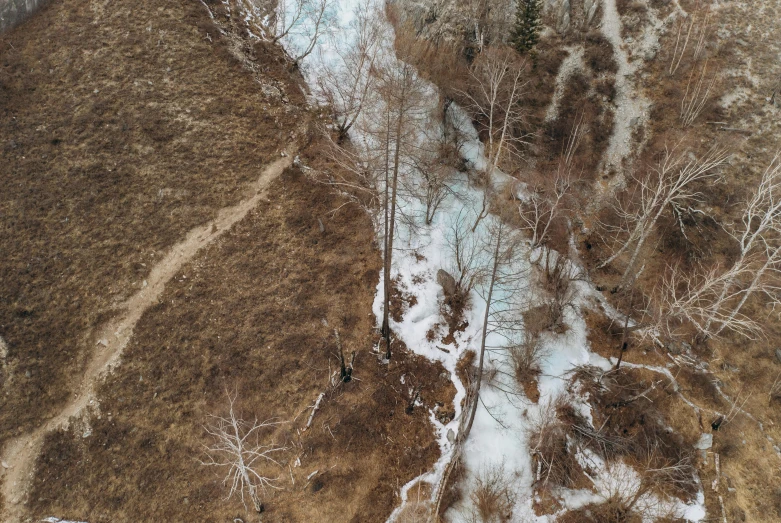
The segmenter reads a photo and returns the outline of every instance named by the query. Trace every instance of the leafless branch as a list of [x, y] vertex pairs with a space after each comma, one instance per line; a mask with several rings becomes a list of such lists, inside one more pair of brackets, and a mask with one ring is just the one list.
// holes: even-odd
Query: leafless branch
[[239, 417], [234, 408], [236, 396], [228, 394], [229, 411], [226, 417], [210, 415], [210, 421], [204, 428], [213, 441], [210, 445], [204, 445], [207, 458], [201, 461], [201, 465], [217, 467], [226, 471], [223, 483], [229, 487], [228, 499], [238, 494], [246, 507], [245, 495], [249, 498], [257, 512], [262, 512], [264, 508], [257, 489], [265, 492], [266, 488], [279, 489], [274, 483], [277, 479], [257, 470], [260, 465], [271, 463], [280, 465], [271, 455], [284, 451], [286, 447], [273, 444], [261, 444], [260, 433], [265, 429], [279, 424], [279, 422], [269, 419], [261, 422], [256, 419], [250, 422]]

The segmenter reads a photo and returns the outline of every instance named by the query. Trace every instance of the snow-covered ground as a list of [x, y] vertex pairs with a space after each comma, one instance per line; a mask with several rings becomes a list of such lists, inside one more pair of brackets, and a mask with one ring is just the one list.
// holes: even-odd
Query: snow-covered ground
[[[455, 372], [457, 363], [466, 351], [479, 351], [486, 303], [478, 289], [472, 292], [470, 309], [465, 312], [468, 325], [464, 331], [455, 333], [455, 344], [447, 346], [449, 353], [439, 349], [446, 322], [442, 314], [443, 290], [437, 282], [437, 271], [453, 266], [448, 239], [453, 223], [465, 216], [478, 217], [484, 194], [462, 174], [457, 174], [452, 187], [454, 195], [448, 196], [428, 227], [414, 217], [424, 214], [422, 202], [403, 191], [399, 197], [399, 210], [407, 219], [399, 221], [391, 273], [401, 291], [415, 298], [400, 322], [391, 321], [392, 331], [410, 350], [441, 363], [450, 373], [456, 389], [455, 419], [443, 425], [432, 411], [430, 420], [436, 429], [442, 453], [434, 468], [406, 484], [400, 491], [402, 503], [388, 521], [395, 521], [404, 508], [412, 488], [424, 481], [436, 489], [453, 454], [453, 434], [458, 431], [466, 389]], [[501, 467], [511, 480], [518, 494], [513, 512], [513, 521], [553, 521], [555, 516], [535, 516], [533, 509], [533, 473], [527, 431], [530, 421], [560, 396], [568, 395], [566, 374], [575, 366], [589, 363], [608, 370], [613, 364], [590, 351], [581, 309], [590, 306], [598, 295], [586, 282], [578, 282], [579, 297], [574, 308], [565, 310], [566, 331], [562, 334], [548, 333], [543, 339], [545, 357], [542, 362], [538, 386], [541, 398], [536, 404], [526, 399], [514, 381], [508, 355], [502, 348], [517, 334], [493, 329], [487, 340], [486, 368], [498, 370], [497, 379], [484, 381], [474, 425], [463, 449], [463, 458], [467, 474], [462, 486], [467, 492], [473, 486], [479, 473], [494, 466]], [[361, 0], [337, 0], [329, 14], [335, 26], [317, 45], [310, 58], [301, 67], [311, 87], [332, 67], [341, 67], [337, 51], [355, 37], [354, 12]], [[580, 458], [589, 460], [593, 491], [560, 491], [563, 506], [573, 508], [606, 500], [616, 488], [629, 488], [640, 479], [635, 471], [621, 462], [606, 464], [595, 455], [583, 453]], [[468, 116], [459, 107], [451, 107], [448, 122], [434, 121], [422, 122], [421, 139], [444, 131], [445, 124], [459, 130], [465, 140], [460, 153], [474, 169], [483, 169], [487, 164], [481, 144]], [[644, 114], [646, 106], [638, 100], [630, 100], [620, 85], [633, 71], [625, 55], [619, 54], [619, 97], [625, 96], [626, 115], [619, 115], [619, 127]], [[531, 302], [537, 294], [532, 277], [523, 282], [495, 290], [498, 301]], [[353, 143], [370, 143], [373, 138], [363, 131], [385, 112], [380, 100], [365, 108], [362, 120], [351, 132]], [[702, 495], [691, 506], [675, 501], [646, 500], [649, 505], [676, 506], [679, 515], [698, 522], [705, 516]], [[379, 49], [381, 61], [394, 61], [393, 28], [381, 15], [380, 1], [375, 1], [383, 33]], [[306, 48], [311, 28], [303, 24], [282, 41], [293, 56]], [[516, 271], [532, 274], [528, 248], [517, 249], [511, 264]], [[612, 142], [607, 162], [612, 163], [625, 156], [627, 146], [620, 137]], [[618, 31], [610, 25], [612, 12], [607, 12], [602, 28], [616, 48], [620, 47]], [[469, 497], [449, 510], [447, 516], [453, 521], [464, 521]], [[476, 238], [485, 238], [497, 219], [490, 215], [480, 222], [475, 232]], [[373, 310], [379, 322], [382, 316], [383, 281], [379, 281]], [[491, 174], [494, 185], [513, 183], [512, 179], [500, 172]], [[576, 396], [570, 398], [590, 417], [587, 404]], [[429, 85], [431, 109], [438, 103], [435, 87]], [[479, 263], [487, 266], [491, 259], [487, 249]], [[429, 118], [438, 111], [420, 112]], [[428, 333], [433, 330], [437, 334], [432, 341]]]

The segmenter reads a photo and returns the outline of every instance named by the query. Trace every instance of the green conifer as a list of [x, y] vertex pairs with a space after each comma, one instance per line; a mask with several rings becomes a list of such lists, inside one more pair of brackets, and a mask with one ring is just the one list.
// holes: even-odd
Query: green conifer
[[542, 0], [518, 0], [518, 8], [516, 14], [516, 23], [512, 37], [512, 42], [515, 48], [522, 54], [531, 53], [539, 40], [539, 34], [542, 27], [541, 17], [542, 9]]

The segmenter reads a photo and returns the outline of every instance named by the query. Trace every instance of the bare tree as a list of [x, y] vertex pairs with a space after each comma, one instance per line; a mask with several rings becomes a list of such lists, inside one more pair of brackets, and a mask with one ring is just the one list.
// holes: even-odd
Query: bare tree
[[465, 25], [471, 29], [468, 34], [474, 46], [474, 52], [479, 53], [483, 52], [487, 46], [506, 44], [516, 17], [507, 14], [513, 12], [513, 4], [507, 0], [461, 0], [459, 4], [459, 10], [464, 16]]
[[291, 30], [304, 19], [306, 7], [309, 5], [309, 0], [278, 0], [276, 17], [270, 20], [271, 39], [273, 43], [276, 43], [290, 34]]
[[[781, 154], [777, 153], [764, 172], [759, 184], [746, 206], [741, 221], [742, 227], [733, 233], [740, 246], [740, 255], [732, 272], [743, 267], [751, 267], [753, 275], [748, 285], [744, 287], [740, 299], [728, 313], [726, 322], [721, 322], [715, 333], [717, 335], [730, 326], [731, 322], [739, 315], [748, 298], [756, 292], [763, 292], [775, 304], [779, 302], [778, 292], [780, 288], [765, 281], [768, 275], [778, 276], [781, 269]], [[725, 287], [716, 305], [726, 302], [724, 294], [729, 294], [729, 288]], [[751, 260], [752, 255], [759, 260], [756, 265], [752, 265]], [[730, 282], [739, 281], [735, 278], [730, 278]]]
[[728, 304], [740, 299], [743, 291], [734, 285], [750, 276], [752, 271], [749, 266], [736, 264], [725, 270], [717, 266], [709, 269], [688, 270], [684, 271], [677, 267], [672, 267], [659, 286], [658, 297], [660, 309], [656, 316], [660, 334], [670, 337], [675, 337], [683, 322], [688, 321], [704, 337], [714, 336], [724, 328], [750, 338], [756, 337], [761, 331], [759, 324], [751, 317], [727, 309]]
[[522, 146], [528, 137], [523, 131], [525, 114], [520, 103], [526, 86], [525, 75], [526, 63], [510, 48], [491, 47], [485, 49], [475, 60], [469, 72], [469, 87], [460, 93], [467, 103], [466, 109], [472, 114], [477, 123], [478, 132], [484, 137], [486, 164], [482, 169], [485, 179], [486, 189], [483, 193], [482, 207], [474, 227], [487, 216], [494, 174], [504, 162], [516, 161], [522, 158]]
[[419, 125], [425, 113], [426, 87], [413, 67], [403, 60], [392, 60], [375, 68], [378, 75], [378, 91], [384, 104], [384, 117], [377, 135], [384, 158], [384, 192], [382, 200], [384, 213], [383, 308], [383, 316], [381, 332], [386, 344], [386, 360], [391, 358], [389, 316], [391, 289], [391, 272], [397, 215], [397, 200], [400, 178], [404, 175], [403, 166], [411, 149], [415, 149], [420, 136]]
[[[471, 230], [466, 224], [465, 216], [461, 216], [450, 225], [456, 239], [449, 240], [450, 247], [463, 270], [462, 274], [473, 274], [484, 270], [487, 274], [487, 282], [483, 282], [483, 295], [486, 301], [486, 308], [481, 338], [481, 347], [476, 375], [467, 388], [464, 404], [464, 415], [460, 419], [452, 456], [433, 495], [432, 511], [427, 521], [433, 523], [439, 520], [439, 512], [451, 475], [459, 466], [462, 457], [463, 445], [471, 430], [477, 409], [487, 346], [485, 340], [492, 329], [490, 321], [494, 302], [494, 292], [509, 281], [517, 281], [521, 276], [519, 271], [508, 270], [518, 239], [508, 227], [500, 222], [495, 223], [488, 231], [482, 247], [486, 250], [490, 260], [487, 268], [477, 269], [480, 258]], [[477, 278], [467, 277], [466, 279], [475, 283]]]
[[435, 215], [440, 206], [447, 197], [453, 193], [451, 186], [455, 177], [455, 170], [453, 166], [458, 153], [449, 142], [441, 140], [429, 140], [427, 144], [419, 148], [408, 159], [411, 175], [406, 178], [405, 186], [412, 196], [425, 206], [424, 225], [431, 225]]
[[321, 57], [323, 61], [329, 61], [326, 67], [321, 68], [317, 81], [318, 92], [329, 105], [338, 130], [340, 143], [347, 138], [348, 133], [360, 116], [376, 83], [376, 77], [372, 72], [380, 46], [380, 28], [378, 22], [380, 15], [368, 1], [357, 5], [354, 11], [354, 19], [346, 34], [340, 34], [339, 38], [344, 45], [335, 46], [335, 56]]
[[534, 248], [546, 244], [553, 226], [567, 211], [567, 205], [573, 184], [577, 177], [574, 171], [574, 158], [584, 132], [582, 121], [582, 113], [575, 122], [559, 160], [554, 177], [547, 176], [543, 178], [543, 182], [537, 185], [527, 197], [520, 202], [518, 210], [524, 229], [528, 231], [531, 237], [532, 252]]
[[377, 209], [381, 202], [382, 178], [384, 165], [382, 156], [373, 144], [364, 142], [352, 143], [348, 147], [333, 138], [331, 130], [327, 128], [322, 128], [321, 133], [324, 139], [323, 157], [334, 167], [325, 169], [325, 181], [343, 194], [352, 203], [359, 204], [374, 220], [378, 220]]
[[259, 493], [259, 489], [263, 491], [268, 487], [277, 488], [273, 483], [277, 480], [258, 470], [259, 465], [270, 462], [279, 465], [277, 461], [273, 459], [272, 454], [286, 450], [286, 447], [261, 443], [260, 439], [262, 430], [279, 424], [271, 419], [260, 422], [256, 418], [251, 422], [245, 421], [238, 416], [234, 408], [236, 396], [228, 394], [229, 410], [227, 417], [210, 415], [210, 423], [204, 428], [212, 439], [211, 445], [205, 445], [207, 460], [201, 461], [201, 465], [217, 467], [226, 470], [223, 483], [230, 486], [227, 499], [238, 494], [246, 507], [245, 495], [249, 498], [258, 514], [264, 510]]
[[773, 304], [779, 303], [777, 278], [781, 273], [781, 155], [777, 154], [766, 168], [758, 185], [750, 195], [742, 212], [740, 223], [727, 228], [729, 233], [738, 242], [739, 252], [736, 260], [726, 268], [716, 267], [685, 272], [674, 267], [664, 281], [660, 298], [667, 316], [685, 319], [695, 326], [702, 336], [717, 336], [726, 330], [751, 338], [760, 334], [762, 328], [754, 319], [742, 313], [747, 300], [756, 293], [762, 293], [770, 299]]
[[628, 251], [630, 255], [619, 284], [619, 288], [626, 286], [636, 275], [635, 269], [638, 258], [646, 242], [654, 231], [659, 220], [667, 209], [671, 210], [676, 218], [683, 232], [684, 228], [682, 217], [684, 213], [699, 212], [692, 207], [701, 201], [702, 194], [696, 190], [696, 185], [705, 182], [712, 182], [719, 177], [717, 168], [726, 162], [729, 157], [722, 149], [713, 148], [700, 158], [695, 158], [690, 152], [666, 148], [658, 164], [643, 175], [631, 177], [635, 183], [633, 197], [629, 198], [628, 204], [617, 198], [614, 207], [616, 213], [622, 221], [622, 226], [607, 228], [616, 234], [616, 238], [622, 238], [620, 246], [600, 267], [604, 267]]
[[[294, 62], [298, 64], [312, 53], [321, 37], [332, 29], [334, 22], [334, 17], [332, 0], [278, 0], [277, 15], [271, 18], [268, 28], [271, 35], [271, 41], [276, 43], [283, 39], [299, 35], [303, 40], [303, 45], [297, 48], [293, 57]], [[300, 29], [306, 29], [307, 33], [302, 33]]]
[[492, 315], [497, 313], [496, 309], [497, 305], [501, 306], [507, 302], [496, 295], [500, 287], [505, 295], [514, 295], [513, 289], [507, 288], [519, 280], [521, 274], [513, 265], [513, 255], [517, 246], [518, 238], [502, 221], [498, 220], [489, 227], [485, 241], [485, 248], [490, 261], [486, 271], [486, 280], [483, 285], [482, 293], [486, 303], [481, 334], [481, 342], [476, 375], [471, 385], [471, 404], [467, 407], [469, 411], [468, 418], [462, 437], [466, 440], [471, 430], [477, 409], [484, 370], [488, 334], [492, 331]]
[[569, 179], [557, 175], [552, 184], [552, 191], [548, 194], [538, 187], [524, 200], [518, 206], [519, 215], [524, 228], [531, 236], [531, 247], [535, 248], [544, 245], [548, 240], [551, 229], [564, 210], [564, 204], [572, 186]]

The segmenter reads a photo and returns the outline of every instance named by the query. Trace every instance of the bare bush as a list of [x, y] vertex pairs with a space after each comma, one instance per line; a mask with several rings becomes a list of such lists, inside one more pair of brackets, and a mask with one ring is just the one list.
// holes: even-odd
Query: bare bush
[[581, 269], [567, 257], [550, 249], [546, 248], [538, 261], [541, 265], [543, 276], [543, 285], [548, 294], [544, 301], [544, 305], [547, 311], [548, 328], [555, 331], [563, 328], [563, 319], [565, 311], [569, 308], [574, 308], [577, 295], [577, 291], [574, 281], [584, 280], [585, 276]]
[[432, 515], [432, 508], [430, 499], [428, 489], [421, 489], [422, 482], [418, 481], [414, 494], [408, 491], [408, 495], [414, 495], [414, 499], [408, 499], [395, 517], [390, 518], [397, 523], [430, 523]]
[[516, 380], [520, 383], [527, 382], [535, 378], [540, 372], [540, 366], [543, 359], [546, 355], [545, 349], [541, 341], [539, 332], [534, 332], [534, 330], [526, 330], [523, 335], [520, 342], [509, 346], [508, 351], [513, 368]]
[[599, 494], [605, 501], [605, 521], [655, 521], [666, 518], [675, 519], [682, 517], [676, 503], [671, 503], [665, 492], [669, 487], [679, 482], [697, 483], [692, 465], [686, 460], [675, 462], [667, 462], [657, 465], [652, 446], [647, 460], [632, 467], [619, 460], [605, 463], [606, 469]]
[[408, 502], [399, 514], [394, 520], [398, 523], [429, 523], [431, 520], [431, 509], [427, 503], [415, 501], [416, 502]]
[[211, 422], [204, 428], [212, 440], [211, 445], [205, 445], [207, 459], [200, 463], [205, 466], [213, 466], [226, 470], [223, 483], [229, 486], [228, 499], [237, 494], [246, 508], [246, 496], [250, 500], [256, 512], [261, 513], [264, 508], [258, 490], [265, 492], [267, 488], [280, 488], [273, 484], [277, 480], [258, 468], [269, 463], [279, 464], [271, 455], [284, 451], [287, 447], [261, 443], [261, 432], [280, 423], [271, 419], [260, 422], [256, 418], [252, 421], [245, 421], [236, 413], [234, 408], [236, 396], [228, 394], [229, 410], [227, 417], [209, 415]]
[[[559, 521], [567, 523], [593, 522], [598, 523], [640, 523], [644, 521], [676, 521], [681, 518], [680, 503], [678, 496], [681, 491], [696, 492], [698, 488], [697, 472], [688, 459], [658, 462], [653, 442], [646, 447], [650, 454], [631, 466], [620, 458], [599, 463], [601, 469], [595, 482], [597, 494], [601, 501], [564, 515]], [[679, 488], [674, 488], [684, 482], [687, 488]]]
[[[570, 445], [569, 436], [574, 435], [573, 425], [578, 424], [577, 417], [562, 397], [549, 399], [531, 419], [527, 431], [529, 445], [535, 464], [535, 484], [537, 488], [546, 488], [549, 484], [567, 487], [573, 487], [582, 475], [583, 471], [577, 459], [574, 448]], [[567, 415], [559, 417], [560, 413]]]
[[511, 475], [506, 472], [503, 465], [491, 465], [483, 469], [478, 473], [475, 486], [470, 495], [471, 504], [467, 520], [476, 523], [502, 523], [511, 521], [517, 494], [514, 489]]

